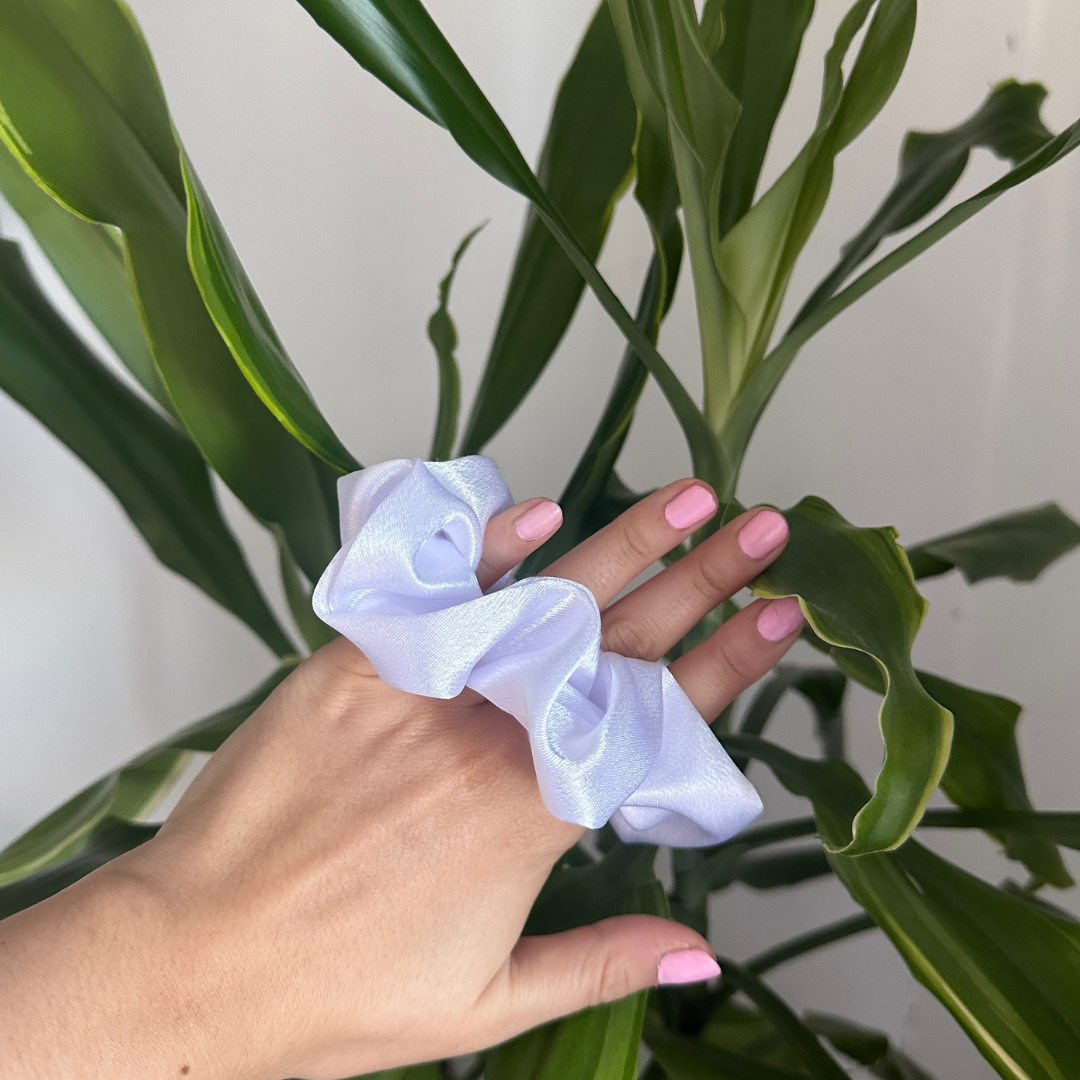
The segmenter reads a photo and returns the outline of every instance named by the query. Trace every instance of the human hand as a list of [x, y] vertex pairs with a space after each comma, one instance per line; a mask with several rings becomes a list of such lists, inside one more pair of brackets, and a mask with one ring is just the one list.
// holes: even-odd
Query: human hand
[[[310, 657], [212, 757], [155, 839], [101, 869], [70, 890], [0, 925], [0, 1003], [14, 1071], [11, 1079], [186, 1076], [194, 1080], [268, 1080], [293, 1075], [323, 1080], [477, 1050], [558, 1016], [663, 982], [692, 981], [717, 972], [708, 943], [681, 924], [650, 916], [624, 916], [548, 937], [519, 938], [530, 907], [556, 860], [583, 831], [550, 815], [540, 800], [526, 733], [519, 723], [470, 691], [450, 701], [416, 697], [385, 685], [355, 646], [340, 638]], [[657, 660], [708, 612], [755, 577], [781, 550], [788, 534], [782, 516], [764, 508], [746, 512], [674, 564], [616, 601], [625, 586], [716, 512], [716, 498], [698, 481], [680, 481], [649, 496], [545, 571], [587, 585], [603, 611], [603, 648], [643, 659]], [[707, 721], [777, 662], [797, 638], [801, 620], [795, 600], [756, 601], [671, 665], [671, 672]], [[553, 502], [533, 499], [507, 510], [489, 522], [478, 578], [485, 589], [549, 537], [561, 521]], [[64, 1038], [41, 1039], [51, 1022]]]

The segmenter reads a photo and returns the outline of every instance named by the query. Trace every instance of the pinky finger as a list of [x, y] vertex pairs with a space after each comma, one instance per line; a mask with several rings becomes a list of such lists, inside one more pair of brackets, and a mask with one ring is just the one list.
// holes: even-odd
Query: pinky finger
[[797, 640], [804, 620], [797, 599], [790, 597], [774, 600], [757, 600], [725, 623], [705, 641], [671, 664], [669, 670], [706, 721], [711, 721], [733, 700], [777, 664]]
[[562, 523], [562, 513], [558, 504], [549, 499], [540, 497], [526, 500], [492, 517], [486, 527], [482, 554], [476, 573], [481, 589], [487, 590], [556, 532]]

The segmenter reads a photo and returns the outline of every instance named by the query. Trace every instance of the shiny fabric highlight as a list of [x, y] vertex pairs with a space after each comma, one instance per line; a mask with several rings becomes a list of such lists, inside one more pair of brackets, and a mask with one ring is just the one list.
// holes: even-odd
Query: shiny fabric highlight
[[600, 613], [591, 591], [576, 582], [553, 577], [505, 578], [483, 594], [475, 577], [487, 521], [513, 502], [493, 460], [477, 456], [447, 462], [395, 459], [339, 479], [342, 547], [316, 586], [312, 603], [318, 616], [362, 649], [386, 683], [423, 696], [452, 699], [468, 685], [527, 728], [540, 790], [546, 806], [558, 818], [593, 829], [610, 822], [623, 840], [686, 847], [720, 843], [747, 825], [762, 809], [757, 792], [733, 763], [664, 665], [600, 651]]

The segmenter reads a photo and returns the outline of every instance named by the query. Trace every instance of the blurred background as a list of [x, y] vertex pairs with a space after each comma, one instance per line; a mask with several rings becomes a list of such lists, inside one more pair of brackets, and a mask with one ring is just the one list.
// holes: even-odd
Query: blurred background
[[[281, 336], [337, 432], [364, 463], [427, 453], [436, 406], [436, 368], [424, 328], [451, 253], [464, 232], [489, 220], [462, 264], [453, 295], [466, 405], [482, 371], [524, 211], [523, 202], [473, 165], [449, 138], [362, 71], [290, 0], [129, 0], [151, 43], [180, 134]], [[743, 476], [740, 499], [790, 505], [807, 492], [822, 495], [858, 525], [894, 524], [908, 543], [1049, 498], [1080, 517], [1077, 417], [1080, 413], [1080, 154], [1004, 197], [832, 323], [805, 348], [759, 426]], [[9, 399], [0, 399], [0, 846], [78, 789], [172, 730], [246, 692], [273, 666], [271, 657], [238, 622], [157, 565], [112, 498], [90, 473]], [[1006, 76], [1041, 80], [1051, 89], [1043, 119], [1056, 131], [1080, 115], [1080, 7], [1072, 0], [924, 0], [908, 69], [878, 121], [839, 158], [831, 202], [794, 278], [791, 314], [886, 193], [905, 130], [948, 128], [974, 111], [992, 85]], [[1025, 703], [1020, 740], [1033, 800], [1042, 810], [1079, 808], [1076, 693], [1080, 688], [1080, 556], [1073, 556], [1028, 587], [993, 581], [970, 589], [956, 575], [924, 584], [932, 607], [915, 652], [919, 666]], [[427, 0], [431, 12], [532, 160], [537, 155], [555, 89], [594, 7], [592, 0]], [[869, 933], [778, 969], [770, 980], [796, 1007], [838, 1011], [889, 1031], [924, 1064], [948, 1080], [987, 1080], [993, 1072], [882, 938]], [[490, 447], [517, 497], [559, 494], [590, 433], [623, 352], [620, 335], [587, 292], [569, 334], [534, 393]], [[726, 892], [714, 913], [715, 947], [739, 958], [855, 907], [833, 878], [789, 893]], [[818, 108], [821, 58], [847, 0], [820, 0], [762, 179], [770, 183], [800, 146]], [[627, 482], [640, 490], [690, 471], [681, 436], [660, 394], [648, 387], [620, 467]], [[647, 230], [633, 201], [623, 202], [600, 260], [608, 279], [631, 307], [650, 251]], [[701, 388], [690, 280], [686, 267], [660, 349], [691, 387]], [[850, 697], [852, 755], [869, 777], [881, 763], [875, 699], [856, 688]], [[946, 834], [930, 837], [946, 854], [996, 881], [1016, 872], [988, 842]], [[274, 552], [226, 491], [222, 499], [274, 596]], [[813, 751], [808, 712], [789, 702], [774, 733], [802, 752]], [[1004, 171], [1000, 162], [978, 150], [951, 202], [970, 194]], [[789, 814], [796, 803], [758, 770], [768, 818]], [[21, 225], [6, 208], [0, 212], [5, 233], [22, 238]], [[1077, 911], [1076, 889], [1055, 899]]]

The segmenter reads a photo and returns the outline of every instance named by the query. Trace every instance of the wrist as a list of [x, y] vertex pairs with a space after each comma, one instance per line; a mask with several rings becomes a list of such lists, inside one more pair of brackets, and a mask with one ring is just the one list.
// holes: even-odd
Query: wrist
[[192, 1080], [217, 1080], [221, 1066], [232, 1064], [210, 1044], [199, 1016], [187, 1003], [199, 1001], [199, 990], [185, 969], [185, 951], [174, 920], [155, 889], [138, 873], [128, 872], [129, 857], [123, 857], [47, 900], [0, 923], [0, 1060], [5, 1061], [4, 1080], [51, 1080], [58, 1075], [74, 1080], [115, 1080], [115, 1076], [188, 1077]]

